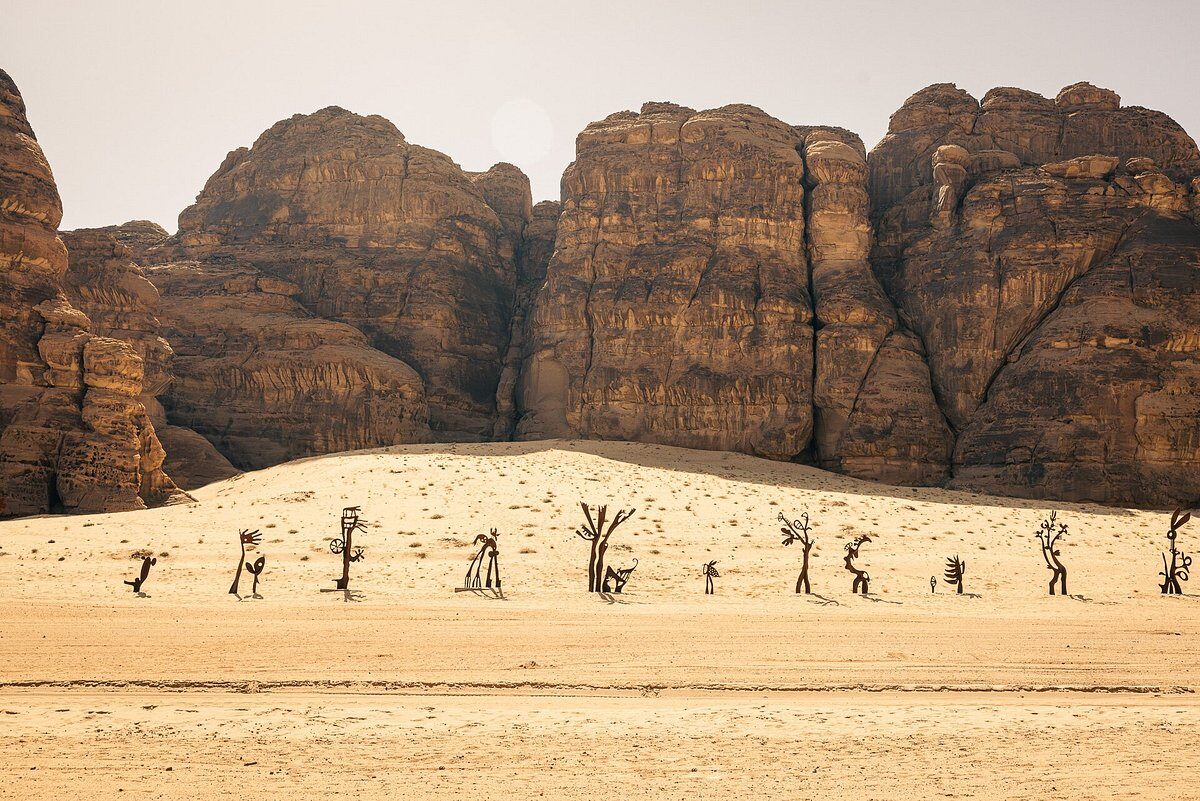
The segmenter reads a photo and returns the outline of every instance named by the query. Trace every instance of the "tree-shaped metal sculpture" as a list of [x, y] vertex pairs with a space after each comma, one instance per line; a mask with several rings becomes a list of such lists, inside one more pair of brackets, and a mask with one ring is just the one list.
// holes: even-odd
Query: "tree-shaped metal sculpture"
[[1060, 559], [1061, 553], [1056, 547], [1060, 538], [1067, 533], [1069, 527], [1064, 523], [1056, 524], [1056, 511], [1052, 511], [1048, 519], [1043, 521], [1037, 534], [1047, 569], [1051, 570], [1052, 574], [1049, 586], [1049, 595], [1055, 595], [1056, 584], [1061, 588], [1061, 595], [1067, 595], [1067, 569]]
[[715, 566], [717, 560], [712, 560], [704, 565], [703, 570], [703, 574], [705, 577], [705, 594], [715, 594], [714, 579], [721, 577]]
[[872, 541], [868, 535], [864, 534], [856, 538], [845, 546], [846, 554], [844, 561], [846, 570], [855, 575], [852, 586], [852, 593], [868, 594], [868, 587], [870, 578], [867, 572], [854, 567], [853, 560], [858, 558], [860, 547], [864, 544]]
[[[245, 561], [247, 546], [253, 547], [258, 545], [262, 536], [258, 530], [251, 531], [243, 529], [239, 531], [239, 543], [241, 549], [233, 582], [229, 590], [229, 594], [239, 595], [239, 587], [243, 566], [250, 564]], [[257, 583], [257, 576], [255, 580]]]
[[[496, 590], [501, 590], [501, 581], [498, 563], [498, 534], [496, 529], [492, 527], [488, 535], [478, 534], [474, 541], [474, 545], [480, 545], [479, 550], [471, 560], [464, 582], [464, 589], [470, 589], [493, 588], [493, 582]], [[486, 585], [481, 582], [480, 573], [486, 560], [487, 564]]]
[[1182, 594], [1181, 582], [1188, 581], [1192, 558], [1176, 547], [1176, 540], [1179, 529], [1189, 521], [1191, 516], [1190, 512], [1185, 513], [1182, 509], [1177, 509], [1173, 512], [1168, 534], [1170, 560], [1168, 563], [1167, 554], [1162, 555], [1164, 569], [1160, 573], [1164, 580], [1160, 587], [1163, 594]]
[[265, 556], [261, 556], [252, 564], [246, 561], [245, 566], [247, 571], [253, 575], [252, 594], [253, 598], [260, 598], [258, 591], [258, 586], [260, 577], [265, 567]]
[[[636, 509], [618, 511], [610, 522], [607, 518], [607, 506], [598, 506], [594, 519], [589, 505], [581, 501], [580, 505], [586, 518], [586, 525], [576, 530], [577, 536], [591, 543], [588, 570], [588, 592], [605, 592], [604, 583], [607, 577], [605, 573], [605, 556], [612, 532], [635, 513]], [[628, 578], [627, 572], [623, 580], [618, 577], [618, 593]], [[627, 570], [632, 573], [633, 567]], [[604, 526], [608, 522], [607, 530]]]
[[944, 582], [956, 587], [956, 594], [963, 594], [964, 589], [965, 565], [965, 560], [961, 560], [957, 554], [955, 556], [947, 558], [944, 573]]
[[777, 518], [785, 524], [780, 530], [785, 536], [782, 545], [788, 546], [797, 541], [801, 543], [803, 550], [803, 557], [802, 568], [797, 581], [795, 593], [811, 594], [811, 586], [808, 576], [810, 553], [815, 542], [810, 536], [811, 532], [808, 512], [803, 512], [800, 519], [791, 521], [781, 512]]
[[348, 590], [350, 565], [353, 562], [361, 562], [364, 558], [364, 548], [353, 546], [352, 538], [354, 531], [365, 531], [365, 521], [359, 518], [360, 506], [344, 507], [341, 517], [341, 537], [332, 539], [329, 544], [330, 549], [333, 554], [342, 556], [343, 569], [341, 577], [335, 580], [335, 586], [337, 590]]
[[143, 556], [141, 568], [139, 576], [131, 581], [124, 581], [125, 584], [131, 586], [133, 594], [143, 596], [142, 586], [148, 577], [151, 567], [157, 563], [157, 559], [149, 556]]

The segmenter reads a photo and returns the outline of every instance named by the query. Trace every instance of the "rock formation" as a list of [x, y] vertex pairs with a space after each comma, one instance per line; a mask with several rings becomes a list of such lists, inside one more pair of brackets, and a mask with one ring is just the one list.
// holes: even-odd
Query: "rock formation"
[[1019, 89], [995, 89], [980, 103], [949, 84], [918, 91], [893, 117], [890, 131], [868, 158], [879, 241], [873, 255], [876, 270], [927, 351], [936, 395], [958, 437], [953, 462], [954, 484], [1014, 495], [1157, 505], [1189, 503], [1200, 495], [1200, 418], [1196, 417], [1197, 324], [1200, 320], [1200, 239], [1189, 191], [1199, 162], [1195, 144], [1176, 124], [1159, 112], [1121, 107], [1116, 93], [1081, 83], [1065, 89], [1053, 101]]
[[158, 314], [160, 302], [159, 292], [133, 260], [134, 252], [146, 253], [147, 249], [166, 238], [165, 231], [152, 223], [134, 221], [119, 226], [63, 232], [62, 237], [68, 248], [69, 265], [63, 281], [68, 300], [90, 318], [92, 333], [129, 342], [142, 360], [144, 375], [140, 401], [151, 421], [160, 442], [169, 455], [165, 470], [180, 488], [190, 489], [234, 475], [238, 472], [208, 441], [191, 430], [169, 424], [157, 398], [165, 393], [173, 380], [173, 349], [161, 335]]
[[519, 438], [578, 435], [742, 451], [777, 458], [793, 458], [807, 450], [812, 428], [812, 327], [804, 249], [804, 166], [791, 128], [748, 105], [701, 112], [666, 103], [647, 103], [639, 113], [622, 112], [590, 125], [577, 138], [577, 158], [563, 176], [563, 207], [546, 283], [534, 306], [530, 357], [521, 376]]
[[[23, 102], [9, 76], [0, 70], [0, 306], [0, 410], [0, 515], [30, 514], [56, 510], [104, 512], [136, 509], [177, 498], [181, 493], [161, 468], [165, 456], [141, 399], [146, 378], [144, 360], [130, 343], [89, 332], [93, 325], [86, 314], [71, 305], [65, 291], [67, 252], [57, 232], [62, 210], [52, 174], [26, 120]], [[136, 312], [119, 322], [115, 313], [102, 324], [135, 325]], [[90, 299], [103, 298], [107, 289], [97, 285], [87, 290]]]
[[256, 469], [303, 456], [428, 439], [425, 391], [420, 376], [408, 365], [370, 347], [364, 334], [351, 326], [313, 316], [297, 300], [302, 290], [291, 282], [261, 274], [249, 267], [181, 262], [148, 267], [148, 275], [162, 293], [159, 315], [163, 333], [175, 349], [174, 380], [161, 400], [171, 423], [199, 432], [240, 469]]
[[1065, 88], [1052, 100], [1022, 89], [994, 88], [979, 101], [948, 83], [929, 87], [908, 98], [869, 157], [857, 135], [835, 127], [789, 125], [745, 104], [703, 111], [657, 102], [592, 123], [578, 136], [576, 159], [563, 176], [561, 201], [531, 205], [528, 180], [511, 164], [468, 173], [440, 153], [410, 144], [391, 122], [332, 108], [282, 121], [228, 156], [171, 235], [147, 221], [65, 234], [70, 263], [58, 234], [59, 197], [12, 83], [0, 72], [0, 468], [7, 514], [67, 509], [135, 508], [173, 495], [172, 470], [190, 487], [246, 469], [334, 451], [410, 442], [582, 436], [742, 451], [894, 483], [954, 485], [1013, 495], [1158, 506], [1192, 505], [1200, 496], [1200, 154], [1180, 127], [1160, 112], [1122, 106], [1116, 93], [1084, 83]]
[[654, 103], [592, 123], [577, 139], [577, 158], [564, 175], [562, 213], [545, 285], [536, 302], [520, 389], [519, 438], [575, 435], [744, 451], [782, 460], [815, 456], [819, 463], [859, 476], [912, 483], [935, 483], [947, 475], [950, 437], [933, 397], [919, 343], [899, 325], [894, 307], [877, 283], [868, 261], [871, 240], [864, 151], [859, 137], [837, 128], [791, 127], [750, 106], [732, 106], [700, 112], [666, 103]]
[[865, 155], [859, 137], [833, 128], [801, 129], [808, 187], [808, 254], [815, 307], [816, 335], [814, 403], [816, 413], [815, 454], [821, 466], [860, 477], [905, 484], [934, 484], [948, 477], [952, 436], [935, 401], [921, 343], [900, 324], [895, 309], [874, 276], [869, 261], [871, 241]]
[[[489, 440], [496, 426], [496, 393], [507, 349], [516, 281], [516, 253], [531, 206], [528, 181], [514, 166], [501, 164], [482, 174], [467, 174], [444, 154], [409, 143], [393, 124], [378, 116], [363, 117], [335, 107], [277, 122], [250, 147], [233, 151], [191, 206], [181, 214], [176, 256], [213, 264], [234, 263], [290, 288], [287, 301], [318, 317], [341, 322], [365, 334], [367, 345], [412, 367], [423, 386], [430, 430], [437, 440]], [[404, 379], [393, 375], [392, 388], [409, 385], [402, 394], [415, 400], [411, 376]], [[354, 424], [362, 433], [381, 421]], [[378, 359], [371, 369], [395, 370]], [[348, 329], [341, 329], [339, 343], [345, 346]]]

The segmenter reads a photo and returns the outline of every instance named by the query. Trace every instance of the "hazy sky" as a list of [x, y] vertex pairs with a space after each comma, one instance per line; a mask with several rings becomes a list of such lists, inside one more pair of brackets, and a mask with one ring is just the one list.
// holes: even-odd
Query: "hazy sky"
[[889, 116], [909, 94], [933, 82], [954, 82], [978, 97], [995, 85], [1021, 86], [1052, 96], [1063, 86], [1083, 79], [1118, 91], [1126, 103], [1165, 110], [1194, 135], [1200, 134], [1200, 0], [1066, 2], [1055, 0], [924, 2], [624, 2], [403, 2], [376, 0], [329, 2], [47, 0], [43, 2], [0, 1], [0, 63], [22, 90], [33, 126], [54, 170], [65, 207], [64, 228], [95, 226], [148, 217], [174, 232], [178, 214], [195, 196], [229, 150], [252, 142], [273, 121], [333, 104], [392, 119], [410, 141], [443, 151], [472, 171], [503, 159], [517, 163], [531, 178], [535, 200], [557, 197], [560, 173], [573, 157], [575, 135], [589, 122], [649, 100], [669, 100], [699, 108], [746, 101], [790, 123], [837, 124], [859, 132], [869, 148], [884, 134]]

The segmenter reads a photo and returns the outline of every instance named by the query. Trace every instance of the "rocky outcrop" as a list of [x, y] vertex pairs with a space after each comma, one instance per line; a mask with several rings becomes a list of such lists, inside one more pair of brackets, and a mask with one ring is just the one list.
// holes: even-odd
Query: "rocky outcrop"
[[[295, 288], [288, 302], [314, 316], [343, 323], [365, 334], [366, 344], [380, 352], [369, 369], [392, 371], [391, 391], [417, 401], [412, 375], [403, 379], [386, 356], [410, 366], [422, 382], [432, 436], [440, 440], [490, 439], [496, 426], [496, 396], [507, 348], [517, 274], [516, 253], [531, 207], [527, 178], [511, 165], [498, 165], [485, 173], [469, 175], [443, 154], [409, 143], [393, 124], [378, 116], [364, 117], [333, 107], [279, 122], [261, 135], [252, 148], [232, 152], [198, 197], [195, 205], [182, 212], [174, 256], [195, 259], [207, 264], [234, 264]], [[365, 420], [351, 425], [362, 433], [383, 423]], [[312, 443], [326, 432], [302, 432]], [[216, 421], [200, 421], [201, 430], [212, 430]], [[333, 337], [345, 346], [346, 329]], [[239, 450], [249, 453], [250, 441]]]
[[[370, 347], [366, 335], [349, 325], [315, 317], [298, 301], [301, 291], [297, 285], [247, 267], [184, 262], [148, 267], [148, 275], [161, 292], [160, 328], [175, 349], [174, 380], [162, 399], [170, 423], [200, 433], [239, 469], [256, 469], [303, 456], [425, 440], [429, 437], [424, 386], [419, 375], [406, 364]], [[173, 433], [173, 440], [189, 440]]]
[[[0, 71], [0, 307], [0, 408], [0, 515], [34, 514], [54, 510], [101, 512], [137, 509], [181, 496], [177, 488], [161, 468], [165, 456], [141, 399], [145, 381], [144, 360], [128, 342], [94, 334], [88, 316], [70, 304], [65, 291], [67, 252], [57, 232], [62, 210], [53, 178], [26, 119], [23, 102], [10, 78]], [[106, 291], [100, 286], [89, 288], [89, 298], [99, 298]]]
[[28, 123], [22, 98], [9, 76], [0, 69], [0, 428], [5, 425], [16, 407], [37, 392], [44, 366], [37, 349], [45, 323], [36, 306], [60, 296], [60, 282], [67, 265], [66, 249], [56, 232], [63, 213], [52, 173]]
[[821, 466], [863, 478], [906, 484], [934, 484], [948, 476], [952, 436], [935, 401], [921, 343], [900, 324], [895, 309], [874, 276], [868, 259], [872, 240], [866, 184], [866, 158], [859, 138], [833, 128], [801, 129], [808, 187], [808, 254], [815, 307], [816, 337], [814, 385], [815, 454]]
[[1157, 112], [1120, 106], [1116, 94], [1083, 83], [1064, 89], [1054, 101], [1018, 89], [993, 89], [980, 103], [951, 85], [936, 85], [914, 95], [892, 119], [892, 130], [870, 155], [871, 188], [878, 233], [873, 265], [926, 350], [936, 396], [957, 436], [952, 468], [956, 485], [1015, 495], [1155, 505], [1188, 504], [1200, 495], [1200, 474], [1195, 469], [1200, 422], [1195, 413], [1198, 263], [1200, 232], [1191, 216], [1190, 179], [1198, 164], [1195, 144], [1176, 124]]
[[163, 467], [179, 487], [189, 489], [232, 476], [239, 472], [207, 440], [191, 431], [168, 423], [157, 398], [166, 392], [173, 379], [173, 349], [160, 334], [159, 293], [133, 258], [135, 252], [145, 253], [166, 238], [165, 232], [153, 223], [133, 222], [118, 226], [63, 232], [62, 237], [68, 248], [69, 266], [64, 278], [64, 289], [72, 304], [90, 318], [92, 333], [128, 342], [142, 360], [144, 376], [139, 400], [148, 414], [157, 436], [169, 455]]
[[518, 438], [575, 435], [741, 451], [777, 458], [793, 458], [807, 451], [812, 429], [812, 317], [804, 252], [804, 165], [793, 129], [752, 107], [734, 106], [700, 112], [667, 103], [647, 103], [639, 113], [622, 112], [590, 125], [577, 138], [577, 158], [563, 176], [563, 207], [547, 279], [534, 307], [529, 357], [520, 380]]
[[902, 326], [867, 262], [871, 240], [864, 150], [856, 134], [832, 127], [791, 127], [750, 106], [732, 106], [700, 112], [666, 103], [652, 103], [592, 124], [577, 139], [577, 160], [566, 170], [555, 251], [534, 309], [518, 394], [517, 437], [587, 436], [749, 452], [772, 458], [813, 458], [826, 466], [861, 476], [910, 483], [938, 482], [946, 476], [951, 439], [934, 399], [919, 343]]

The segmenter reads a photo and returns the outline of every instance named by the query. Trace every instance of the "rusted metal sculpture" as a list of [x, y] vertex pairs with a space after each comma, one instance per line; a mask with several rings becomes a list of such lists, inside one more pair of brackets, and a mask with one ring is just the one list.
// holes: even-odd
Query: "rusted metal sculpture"
[[265, 556], [261, 556], [252, 564], [246, 561], [245, 566], [247, 571], [253, 575], [252, 596], [255, 598], [261, 598], [257, 590], [260, 577], [265, 567]]
[[634, 557], [632, 566], [628, 568], [619, 568], [614, 570], [612, 567], [607, 567], [605, 576], [602, 585], [602, 592], [607, 593], [621, 593], [628, 580], [638, 565], [638, 560]]
[[142, 587], [148, 577], [151, 567], [157, 563], [157, 559], [149, 556], [143, 556], [141, 568], [139, 576], [132, 580], [122, 582], [131, 587], [134, 594], [140, 596], [144, 595]]
[[[612, 532], [635, 513], [636, 509], [618, 511], [615, 517], [608, 521], [606, 506], [598, 506], [594, 519], [588, 504], [580, 502], [587, 523], [576, 531], [577, 536], [591, 543], [588, 570], [588, 592], [610, 592], [606, 585], [611, 575], [616, 577], [617, 583], [616, 593], [623, 587], [629, 575], [636, 566], [625, 571], [611, 571], [605, 574], [605, 556]], [[607, 530], [604, 526], [608, 522]], [[622, 579], [621, 572], [625, 574]]]
[[714, 594], [715, 590], [714, 579], [720, 577], [719, 572], [715, 569], [716, 560], [712, 560], [704, 565], [703, 570], [703, 574], [705, 577], [705, 594]]
[[786, 547], [799, 540], [803, 549], [803, 557], [802, 568], [797, 581], [795, 593], [811, 594], [811, 587], [808, 575], [810, 554], [815, 542], [810, 536], [811, 530], [808, 512], [803, 512], [800, 519], [791, 521], [781, 512], [777, 518], [785, 524], [780, 531], [786, 536], [782, 543]]
[[1159, 586], [1163, 594], [1171, 594], [1182, 595], [1181, 582], [1188, 581], [1192, 558], [1176, 547], [1176, 541], [1178, 530], [1190, 520], [1191, 514], [1180, 509], [1176, 509], [1173, 513], [1168, 534], [1170, 560], [1168, 563], [1167, 554], [1162, 555], [1164, 569], [1158, 574], [1164, 577], [1164, 582]]
[[[498, 532], [493, 527], [487, 535], [481, 534], [477, 535], [473, 544], [481, 546], [471, 561], [464, 582], [464, 589], [472, 590], [485, 588], [490, 589], [494, 587], [498, 592], [501, 588], [501, 581], [498, 563]], [[485, 561], [487, 561], [486, 584], [482, 583], [480, 575]]]
[[845, 546], [846, 554], [844, 559], [845, 569], [855, 575], [852, 586], [852, 593], [868, 594], [868, 589], [870, 577], [866, 571], [860, 570], [854, 566], [853, 561], [858, 558], [860, 547], [864, 544], [872, 541], [868, 535], [864, 534], [856, 538]]
[[964, 590], [965, 564], [965, 560], [961, 560], [957, 554], [955, 556], [947, 558], [944, 573], [944, 582], [956, 587], [956, 594], [963, 594]]
[[1052, 574], [1049, 586], [1049, 594], [1053, 596], [1056, 592], [1056, 584], [1061, 588], [1061, 595], [1067, 595], [1067, 569], [1060, 559], [1061, 553], [1056, 547], [1060, 538], [1067, 533], [1069, 527], [1064, 523], [1056, 523], [1056, 511], [1052, 511], [1049, 517], [1043, 521], [1037, 534], [1047, 569], [1051, 570]]
[[364, 558], [364, 548], [353, 546], [352, 538], [354, 531], [365, 531], [365, 521], [360, 519], [359, 514], [361, 508], [357, 506], [343, 508], [341, 519], [341, 537], [332, 539], [328, 545], [333, 554], [342, 556], [343, 569], [341, 577], [335, 580], [335, 586], [337, 590], [348, 590], [350, 577], [349, 572], [351, 562], [361, 562]]
[[[256, 547], [261, 540], [261, 533], [257, 530], [250, 531], [244, 529], [239, 531], [240, 555], [238, 561], [234, 579], [229, 590], [229, 594], [239, 595], [239, 586], [243, 568], [243, 565], [250, 565], [245, 561], [248, 544], [251, 548]], [[254, 582], [257, 583], [257, 575]]]

